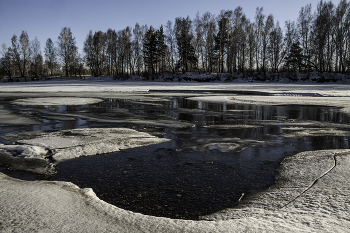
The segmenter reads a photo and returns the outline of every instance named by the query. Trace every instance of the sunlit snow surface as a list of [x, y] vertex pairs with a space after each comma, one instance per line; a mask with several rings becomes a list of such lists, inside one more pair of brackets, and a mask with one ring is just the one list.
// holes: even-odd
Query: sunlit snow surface
[[[39, 181], [32, 182], [13, 179], [0, 173], [0, 231], [9, 232], [41, 231], [84, 232], [228, 232], [252, 231], [298, 232], [330, 231], [347, 232], [350, 228], [350, 211], [348, 178], [350, 174], [350, 150], [330, 150], [305, 152], [286, 158], [281, 165], [275, 186], [249, 199], [244, 199], [238, 208], [226, 210], [203, 218], [210, 221], [189, 221], [152, 217], [126, 211], [108, 204], [98, 199], [91, 189], [81, 189], [71, 183], [61, 182]], [[241, 83], [238, 88], [242, 88], [274, 93], [279, 93], [280, 96], [267, 96], [251, 97], [247, 96], [223, 97], [197, 97], [202, 101], [209, 101], [258, 104], [287, 104], [322, 105], [341, 107], [347, 114], [349, 106], [349, 85], [339, 85], [317, 86], [314, 90], [312, 85], [274, 84], [247, 84]], [[57, 159], [66, 159], [65, 155], [59, 156], [59, 150], [64, 150], [64, 144], [76, 149], [74, 153], [79, 154], [82, 150], [91, 151], [93, 146], [100, 154], [99, 144], [109, 146], [121, 139], [108, 138], [115, 133], [115, 129], [105, 132], [78, 130], [64, 130], [40, 135], [40, 131], [33, 134], [12, 134], [28, 147], [2, 145], [2, 149], [7, 153], [20, 157], [41, 158], [57, 154]], [[142, 86], [152, 89], [176, 88], [158, 84], [154, 85], [141, 83], [141, 88], [134, 84], [128, 86], [124, 82], [120, 87], [95, 86], [88, 83], [81, 87], [71, 85], [66, 91], [98, 91], [103, 91], [144, 90]], [[134, 130], [124, 129], [116, 129], [122, 130], [121, 134], [136, 138], [134, 142], [122, 142], [118, 149], [126, 148], [135, 142], [139, 146], [149, 143], [158, 143], [157, 139]], [[325, 96], [339, 95], [341, 97], [311, 97], [283, 96], [281, 89], [288, 89], [293, 92], [299, 89], [304, 93], [319, 93]], [[288, 124], [284, 127], [295, 127], [290, 135], [283, 136], [299, 137], [301, 131], [309, 135], [313, 133], [322, 135], [325, 131], [305, 131], [302, 125], [292, 125]], [[225, 151], [237, 148], [236, 143], [206, 143], [207, 147]], [[213, 84], [205, 86], [180, 84], [179, 89], [237, 88], [231, 85], [225, 87]], [[3, 84], [11, 88], [10, 92], [19, 91], [37, 91], [35, 87]], [[62, 83], [53, 85], [47, 89], [54, 92], [62, 88]], [[348, 131], [342, 131], [338, 125], [331, 134], [347, 134]], [[101, 136], [106, 136], [102, 142], [91, 138], [95, 134]], [[141, 137], [147, 137], [145, 142], [139, 141]], [[54, 144], [52, 139], [59, 139]], [[78, 138], [71, 138], [74, 134]]]

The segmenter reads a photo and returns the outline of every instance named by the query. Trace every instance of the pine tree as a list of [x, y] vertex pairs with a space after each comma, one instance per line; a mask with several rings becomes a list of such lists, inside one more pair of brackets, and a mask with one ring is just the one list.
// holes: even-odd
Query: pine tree
[[161, 69], [163, 73], [164, 67], [164, 61], [166, 52], [165, 37], [163, 30], [163, 26], [161, 25], [160, 29], [156, 31], [155, 35], [156, 37], [156, 57], [157, 57], [156, 61], [157, 63], [159, 62], [161, 63], [159, 69], [159, 73]]
[[307, 57], [302, 54], [302, 49], [300, 46], [300, 42], [298, 41], [292, 44], [292, 45], [289, 53], [285, 59], [285, 63], [288, 69], [290, 69], [291, 68], [293, 72], [301, 72], [303, 68], [305, 68], [307, 67], [304, 61]]
[[143, 42], [143, 53], [144, 61], [145, 65], [150, 73], [153, 75], [155, 72], [155, 68], [154, 66], [157, 61], [157, 41], [156, 34], [153, 28], [152, 25], [146, 33]]

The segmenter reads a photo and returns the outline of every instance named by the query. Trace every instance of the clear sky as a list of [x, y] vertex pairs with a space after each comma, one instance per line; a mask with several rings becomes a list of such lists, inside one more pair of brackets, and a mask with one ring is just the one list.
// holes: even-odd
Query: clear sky
[[[264, 14], [274, 14], [275, 20], [279, 21], [281, 26], [284, 26], [284, 22], [289, 19], [296, 20], [302, 6], [311, 3], [313, 12], [315, 10], [319, 0], [175, 0], [171, 1], [159, 0], [0, 0], [0, 47], [4, 42], [7, 46], [11, 46], [11, 38], [15, 33], [18, 37], [23, 30], [27, 31], [30, 40], [33, 40], [36, 36], [41, 43], [41, 49], [43, 53], [46, 40], [49, 38], [56, 42], [60, 32], [63, 27], [70, 27], [80, 52], [82, 53], [83, 43], [89, 31], [107, 31], [108, 27], [117, 31], [123, 29], [127, 26], [134, 27], [135, 23], [151, 25], [156, 28], [159, 28], [161, 24], [165, 25], [168, 20], [174, 21], [176, 17], [184, 17], [189, 16], [193, 19], [198, 11], [201, 15], [209, 10], [213, 14], [218, 15], [221, 10], [234, 10], [237, 6], [241, 6], [244, 12], [251, 21], [254, 21], [255, 10], [259, 6], [264, 8]], [[336, 6], [341, 1], [339, 0], [332, 1]]]

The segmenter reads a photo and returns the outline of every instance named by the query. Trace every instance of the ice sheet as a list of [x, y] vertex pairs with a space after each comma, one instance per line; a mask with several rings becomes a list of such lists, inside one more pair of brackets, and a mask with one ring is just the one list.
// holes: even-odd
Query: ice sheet
[[18, 99], [14, 101], [12, 101], [12, 104], [23, 105], [49, 105], [82, 105], [98, 103], [103, 101], [102, 99], [92, 98], [86, 98], [66, 97], [52, 97], [50, 98], [34, 98]]
[[[45, 148], [50, 151], [54, 160], [59, 161], [84, 156], [89, 156], [99, 154], [115, 152], [122, 149], [126, 149], [149, 145], [169, 141], [169, 139], [155, 137], [147, 133], [139, 132], [133, 129], [121, 128], [86, 128], [82, 129], [65, 130], [50, 132], [41, 132], [41, 131], [12, 134], [4, 136], [5, 139], [14, 141], [15, 143], [24, 144], [28, 148]], [[6, 149], [6, 145], [0, 146], [0, 149]]]

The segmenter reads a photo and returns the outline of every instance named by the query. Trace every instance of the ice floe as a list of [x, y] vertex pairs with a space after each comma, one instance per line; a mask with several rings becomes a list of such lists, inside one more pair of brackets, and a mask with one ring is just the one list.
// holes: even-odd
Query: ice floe
[[54, 166], [56, 162], [83, 156], [89, 156], [106, 153], [116, 152], [120, 150], [144, 146], [169, 141], [169, 139], [155, 137], [146, 133], [139, 132], [131, 129], [121, 128], [92, 128], [90, 129], [78, 129], [49, 132], [32, 132], [9, 134], [3, 137], [15, 143], [15, 145], [8, 145], [0, 144], [0, 166], [5, 166], [15, 170], [21, 170], [50, 176], [56, 173]]
[[12, 101], [12, 104], [21, 105], [42, 105], [46, 106], [46, 105], [50, 106], [59, 105], [82, 105], [98, 103], [103, 101], [102, 99], [94, 98], [88, 98], [68, 97], [52, 97], [50, 98], [46, 97], [44, 98], [34, 98], [18, 99], [14, 101]]
[[293, 128], [290, 130], [297, 131], [295, 132], [282, 134], [281, 136], [286, 137], [296, 137], [315, 136], [350, 136], [350, 131], [334, 129], [330, 128], [312, 128], [294, 129]]
[[[84, 156], [89, 156], [99, 154], [115, 152], [121, 150], [154, 144], [168, 141], [169, 139], [155, 137], [147, 133], [139, 132], [133, 129], [121, 128], [85, 128], [83, 129], [77, 129], [48, 132], [29, 132], [6, 135], [4, 138], [27, 146], [28, 148], [45, 148], [40, 150], [36, 150], [41, 156], [44, 149], [48, 151], [52, 154], [51, 156], [54, 160], [59, 161]], [[6, 145], [0, 146], [1, 149], [6, 149]]]
[[207, 128], [224, 129], [236, 129], [253, 128], [258, 128], [263, 126], [255, 125], [240, 125], [236, 124], [234, 125], [206, 125], [202, 127]]
[[39, 146], [16, 145], [8, 145], [0, 144], [0, 152], [9, 153], [13, 156], [24, 158], [39, 158], [37, 159], [45, 158], [47, 154], [47, 149], [44, 148]]

